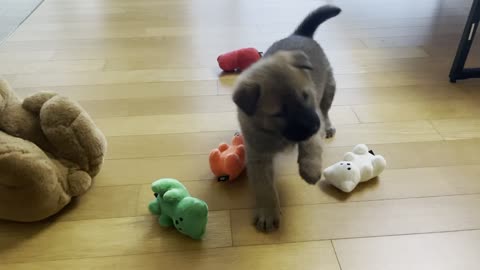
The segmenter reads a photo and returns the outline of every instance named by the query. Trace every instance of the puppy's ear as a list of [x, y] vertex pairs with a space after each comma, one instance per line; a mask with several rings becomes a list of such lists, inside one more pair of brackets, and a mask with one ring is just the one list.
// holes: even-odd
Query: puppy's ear
[[237, 86], [235, 91], [233, 95], [233, 100], [236, 105], [247, 115], [251, 116], [255, 113], [259, 97], [260, 97], [260, 85], [254, 82], [250, 82], [244, 81], [246, 82], [240, 82]]
[[311, 70], [313, 69], [313, 66], [309, 59], [309, 58], [304, 52], [300, 51], [292, 51], [291, 54], [291, 65], [297, 68]]

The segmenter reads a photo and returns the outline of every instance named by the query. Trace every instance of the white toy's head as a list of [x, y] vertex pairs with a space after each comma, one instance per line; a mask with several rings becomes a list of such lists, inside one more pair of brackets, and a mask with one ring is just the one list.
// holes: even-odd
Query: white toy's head
[[345, 192], [351, 192], [361, 180], [361, 173], [359, 168], [354, 164], [348, 161], [341, 161], [329, 167], [324, 170], [324, 175], [327, 180], [332, 184], [341, 190]]

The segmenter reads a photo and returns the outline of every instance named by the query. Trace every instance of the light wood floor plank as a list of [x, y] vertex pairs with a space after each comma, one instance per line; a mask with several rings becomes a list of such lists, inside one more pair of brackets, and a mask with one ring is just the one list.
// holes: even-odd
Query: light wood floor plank
[[179, 156], [155, 158], [107, 160], [99, 174], [96, 178], [96, 185], [101, 186], [119, 185], [140, 184], [144, 184], [151, 183], [159, 178], [167, 177], [176, 178], [180, 180], [193, 180], [212, 179], [213, 175], [210, 170], [208, 159], [208, 155], [194, 155], [190, 156]]
[[444, 138], [448, 140], [465, 139], [472, 138], [476, 138], [480, 137], [480, 118], [471, 118], [469, 119], [448, 119], [436, 120], [432, 121], [433, 125]]
[[54, 51], [48, 50], [44, 51], [26, 52], [16, 53], [0, 52], [0, 59], [2, 59], [2, 61], [46, 61], [51, 60], [54, 55]]
[[334, 105], [359, 105], [376, 104], [410, 102], [424, 102], [444, 100], [454, 100], [464, 100], [472, 98], [472, 94], [467, 89], [457, 88], [451, 86], [447, 87], [429, 86], [404, 86], [402, 87], [390, 87], [368, 88], [360, 88], [338, 89], [334, 100]]
[[447, 100], [443, 101], [438, 101], [407, 103], [385, 103], [379, 104], [357, 105], [352, 108], [362, 123], [375, 122], [389, 122], [402, 121], [425, 120], [432, 120], [454, 118], [466, 118], [478, 116], [480, 113], [480, 108], [475, 101], [465, 100]]
[[384, 72], [361, 74], [340, 74], [336, 76], [337, 83], [339, 88], [359, 88], [382, 87], [417, 85], [437, 85], [444, 86], [449, 85], [448, 80], [444, 80], [444, 73], [442, 72], [421, 73], [404, 71], [406, 72]]
[[234, 31], [240, 35], [249, 36], [254, 36], [260, 39], [262, 38], [261, 34], [255, 26], [245, 27], [231, 27], [231, 29], [223, 26], [212, 26], [203, 28], [193, 27], [165, 27], [129, 28], [125, 27], [117, 30], [113, 29], [98, 29], [94, 30], [90, 29], [86, 29], [74, 31], [69, 30], [51, 31], [42, 31], [42, 35], [33, 34], [38, 31], [19, 31], [12, 35], [8, 40], [15, 41], [44, 40], [86, 39], [111, 38], [135, 38], [163, 36], [201, 36], [204, 30], [206, 36], [228, 36], [231, 30]]
[[80, 197], [74, 199], [74, 201], [65, 208], [60, 214], [55, 216], [55, 221], [85, 220], [83, 219], [103, 219], [136, 216], [136, 212], [138, 208], [139, 202], [138, 200], [141, 187], [138, 185], [112, 186], [106, 187], [98, 187], [94, 185], [89, 191]]
[[215, 71], [208, 69], [196, 68], [198, 69], [181, 69], [147, 70], [123, 71], [99, 72], [60, 73], [36, 74], [25, 74], [17, 75], [15, 80], [11, 82], [12, 86], [18, 88], [40, 87], [59, 86], [70, 86], [90, 84], [95, 85], [115, 84], [144, 83], [149, 83], [166, 81], [205, 80], [216, 80]]
[[[338, 59], [334, 62], [331, 63], [335, 74], [362, 74], [374, 72], [409, 72], [414, 71], [423, 72], [424, 70], [444, 72], [445, 70], [449, 70], [451, 64], [451, 60], [446, 58], [441, 57], [437, 58], [424, 57], [422, 58], [401, 58], [393, 60], [386, 58], [360, 59], [358, 62], [352, 63], [347, 60]], [[325, 52], [329, 55], [329, 50]]]
[[76, 100], [86, 100], [90, 101], [95, 100], [136, 99], [144, 99], [164, 97], [187, 96], [202, 96], [207, 95], [214, 96], [217, 92], [217, 84], [216, 80], [207, 80], [203, 81], [189, 81], [167, 82], [143, 83], [121, 84], [95, 85], [61, 86], [37, 86], [29, 88], [16, 88], [15, 91], [21, 96], [26, 96], [36, 92], [48, 90], [58, 93]]
[[234, 245], [239, 246], [256, 244], [279, 243], [326, 239], [378, 236], [448, 231], [480, 229], [480, 212], [476, 211], [477, 206], [480, 202], [480, 195], [465, 195], [448, 197], [412, 199], [335, 204], [307, 205], [282, 208], [283, 224], [277, 232], [270, 234], [264, 234], [257, 232], [252, 224], [252, 210], [233, 210], [231, 214], [232, 218], [232, 229]]
[[[412, 235], [358, 239], [338, 240], [334, 241], [335, 249], [343, 270], [392, 270], [409, 269], [413, 270], [428, 269], [448, 270], [459, 269], [471, 270], [476, 269], [480, 263], [480, 258], [477, 252], [480, 248], [480, 231], [476, 230], [468, 231], [420, 235]], [[375, 259], [370, 258], [375, 253]]]
[[129, 136], [118, 136], [108, 137], [108, 143], [109, 149], [107, 155], [107, 159], [142, 158], [150, 157], [167, 156], [208, 154], [212, 149], [217, 148], [220, 143], [224, 142], [230, 144], [233, 136], [236, 131], [232, 130], [231, 131], [211, 132], [189, 133], [173, 134], [151, 135]]
[[[232, 100], [231, 96], [227, 95], [219, 96], [201, 96], [179, 97], [158, 97], [135, 99], [120, 99], [84, 101], [79, 103], [94, 117], [103, 118], [109, 117], [126, 116], [156, 115], [171, 114], [215, 113], [216, 112], [232, 112], [236, 111], [236, 107]], [[351, 115], [353, 113], [349, 107]], [[162, 89], [157, 90], [162, 92]]]
[[142, 116], [124, 117], [102, 118], [95, 121], [99, 128], [103, 131], [106, 136], [146, 135], [157, 134], [170, 134], [175, 133], [198, 132], [223, 131], [230, 130], [237, 130], [239, 127], [236, 118], [236, 113], [232, 112], [225, 112], [223, 113], [184, 114], [182, 115], [152, 115]]
[[[365, 38], [361, 40], [370, 48], [377, 48], [400, 47], [407, 47], [433, 45], [448, 45], [453, 44], [458, 41], [461, 34], [459, 33], [451, 33], [447, 34], [435, 35], [432, 33], [426, 33], [423, 35], [412, 35], [393, 37], [379, 37]], [[458, 28], [461, 28], [460, 24], [458, 24]]]
[[[382, 38], [387, 39], [392, 38], [416, 36], [421, 36], [430, 35], [436, 37], [446, 35], [457, 35], [462, 33], [464, 25], [464, 22], [458, 24], [444, 25], [437, 28], [431, 26], [421, 27], [394, 27], [384, 28], [380, 27], [374, 28], [368, 28], [350, 29], [346, 31], [341, 29], [333, 29], [330, 31], [320, 31], [315, 36], [316, 39], [321, 40], [351, 38], [357, 38], [362, 40], [369, 39]], [[290, 23], [288, 24], [284, 24], [282, 28], [277, 25], [259, 25], [259, 31], [265, 33], [266, 38], [275, 39], [279, 39], [285, 35], [285, 29], [294, 28], [296, 24], [294, 23]], [[390, 48], [401, 51], [402, 46], [398, 46], [398, 48], [390, 47], [378, 47], [381, 48]], [[154, 35], [160, 32], [153, 32]], [[410, 48], [414, 48], [416, 46], [410, 46]]]
[[22, 74], [26, 73], [49, 72], [71, 72], [94, 71], [102, 71], [106, 62], [102, 60], [77, 60], [75, 61], [46, 61], [32, 62], [28, 61], [14, 62], [8, 62], [3, 64], [0, 68], [0, 74]]
[[228, 210], [218, 212], [210, 212], [206, 235], [204, 241], [195, 241], [177, 232], [171, 228], [162, 228], [157, 222], [156, 218], [152, 216], [89, 220], [81, 221], [55, 222], [50, 224], [40, 223], [35, 225], [27, 224], [3, 223], [0, 232], [0, 259], [2, 263], [38, 261], [96, 257], [115, 256], [161, 252], [223, 247], [231, 246], [231, 236]]
[[10, 264], [4, 265], [0, 264], [0, 269], [19, 270], [68, 269], [74, 270], [95, 269], [109, 269], [128, 270], [132, 269], [155, 270], [159, 268], [159, 259], [163, 265], [167, 265], [180, 269], [196, 269], [200, 270], [219, 269], [225, 269], [240, 270], [258, 267], [260, 265], [266, 268], [284, 270], [299, 268], [307, 270], [313, 269], [336, 270], [340, 270], [332, 247], [330, 241], [315, 241], [317, 242], [298, 243], [279, 245], [270, 245], [246, 247], [223, 248], [209, 249], [198, 251], [186, 251], [160, 254], [156, 253], [149, 254], [73, 260], [68, 260], [45, 262]]
[[422, 141], [435, 141], [442, 140], [442, 138], [428, 121], [417, 121], [390, 122], [380, 123], [357, 124], [345, 125], [336, 125], [337, 133], [335, 137], [331, 139], [331, 146], [343, 146], [355, 144], [359, 142], [367, 144], [377, 144]]

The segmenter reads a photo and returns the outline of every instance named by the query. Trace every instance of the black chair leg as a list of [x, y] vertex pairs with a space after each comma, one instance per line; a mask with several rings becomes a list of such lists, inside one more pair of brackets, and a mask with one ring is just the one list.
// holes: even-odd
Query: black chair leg
[[455, 82], [459, 80], [471, 78], [480, 78], [480, 68], [465, 68], [464, 66], [466, 61], [477, 30], [480, 18], [480, 0], [474, 0], [465, 26], [464, 31], [459, 44], [455, 58], [452, 65], [449, 77], [450, 77], [450, 82]]

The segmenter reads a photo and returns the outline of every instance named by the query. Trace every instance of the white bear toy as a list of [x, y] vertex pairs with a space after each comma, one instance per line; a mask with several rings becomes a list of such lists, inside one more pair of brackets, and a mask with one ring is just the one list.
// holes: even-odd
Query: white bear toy
[[364, 144], [360, 144], [354, 147], [353, 151], [345, 154], [343, 160], [325, 169], [323, 173], [326, 179], [326, 181], [344, 192], [351, 192], [360, 182], [364, 182], [376, 177], [386, 168], [386, 160], [380, 155], [374, 155], [373, 152], [369, 152], [368, 147]]

